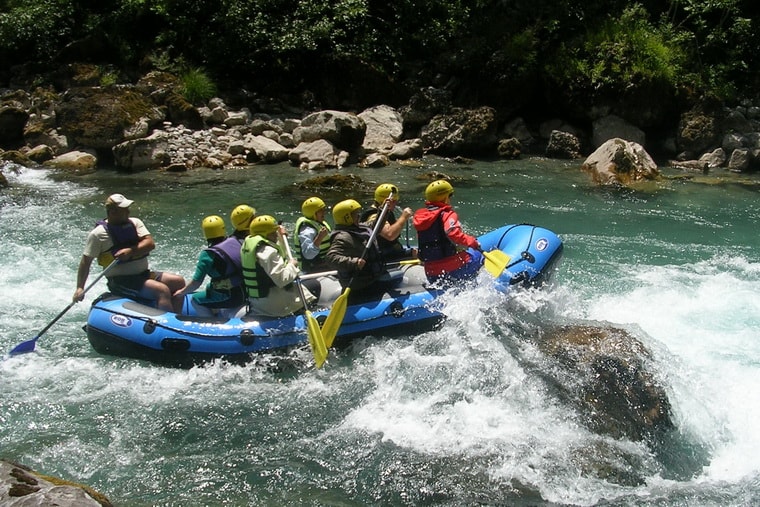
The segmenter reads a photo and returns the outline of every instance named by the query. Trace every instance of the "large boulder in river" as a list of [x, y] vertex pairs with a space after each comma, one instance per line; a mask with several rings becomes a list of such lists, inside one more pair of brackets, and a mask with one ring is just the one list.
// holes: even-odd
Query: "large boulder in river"
[[421, 137], [425, 150], [432, 153], [447, 156], [468, 155], [472, 156], [483, 155], [492, 155], [496, 153], [497, 141], [497, 121], [496, 112], [493, 108], [484, 106], [476, 109], [469, 109], [454, 108], [449, 113], [434, 116], [426, 126], [422, 128]]
[[657, 165], [652, 158], [641, 145], [618, 138], [614, 138], [607, 141], [589, 156], [582, 165], [583, 170], [591, 173], [595, 182], [601, 185], [627, 185], [644, 180], [651, 180], [659, 176], [659, 171]]
[[94, 171], [97, 164], [97, 157], [91, 153], [77, 150], [65, 153], [45, 162], [44, 166], [67, 171], [78, 174], [86, 174]]
[[366, 131], [363, 143], [363, 147], [367, 153], [377, 152], [388, 154], [396, 144], [402, 139], [403, 131], [403, 119], [400, 113], [392, 107], [385, 105], [380, 105], [365, 110], [358, 115], [366, 123]]
[[167, 165], [171, 162], [168, 152], [169, 148], [169, 136], [166, 132], [158, 131], [147, 137], [133, 140], [129, 140], [114, 146], [112, 150], [116, 166], [134, 172], [155, 169]]
[[298, 145], [302, 143], [311, 143], [318, 140], [325, 140], [339, 149], [352, 153], [356, 152], [362, 145], [367, 128], [365, 122], [355, 114], [331, 110], [325, 110], [310, 114], [302, 120], [299, 126], [294, 129], [293, 134], [294, 143]]
[[65, 93], [62, 101], [56, 108], [59, 130], [71, 140], [70, 144], [102, 150], [110, 150], [116, 145], [128, 140], [147, 136], [150, 130], [164, 120], [165, 114], [145, 96], [131, 87], [112, 86], [105, 88], [96, 87], [72, 89]]
[[545, 354], [556, 361], [557, 367], [554, 372], [544, 371], [545, 375], [554, 375], [553, 384], [560, 390], [562, 395], [578, 408], [587, 426], [594, 431], [610, 435], [615, 438], [627, 438], [635, 441], [654, 439], [673, 428], [670, 403], [664, 388], [650, 368], [651, 355], [641, 342], [628, 332], [620, 328], [579, 325], [575, 326], [562, 326], [550, 329], [539, 339], [538, 346]]

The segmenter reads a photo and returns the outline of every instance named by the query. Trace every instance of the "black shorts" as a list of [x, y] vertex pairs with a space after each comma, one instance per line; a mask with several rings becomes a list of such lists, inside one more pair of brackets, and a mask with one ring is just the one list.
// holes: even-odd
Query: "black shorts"
[[147, 270], [137, 274], [117, 276], [109, 277], [107, 284], [110, 291], [115, 294], [132, 299], [139, 300], [147, 298], [140, 293], [144, 286], [146, 281], [149, 279], [161, 280], [162, 272], [154, 272]]

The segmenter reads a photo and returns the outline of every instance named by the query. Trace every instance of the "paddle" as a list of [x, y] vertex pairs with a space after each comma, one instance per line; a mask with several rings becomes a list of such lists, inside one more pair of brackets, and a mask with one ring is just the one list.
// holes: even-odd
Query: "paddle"
[[[330, 276], [336, 276], [339, 272], [336, 270], [332, 270], [330, 271], [308, 273], [300, 275], [300, 280], [307, 280]], [[422, 264], [421, 260], [417, 259], [409, 259], [393, 262], [387, 263], [386, 266], [387, 267], [395, 268], [396, 267], [408, 265], [417, 265]]]
[[[295, 282], [305, 309], [305, 315], [307, 326], [307, 336], [314, 356], [316, 367], [320, 369], [326, 360], [328, 353], [319, 324], [308, 308], [307, 303], [301, 282], [300, 276], [297, 276]], [[282, 243], [283, 243], [289, 260], [293, 260], [292, 252], [286, 238], [278, 231]]]
[[[37, 340], [63, 316], [67, 312], [79, 301], [73, 301], [68, 305], [49, 323], [32, 339], [22, 342], [13, 348], [9, 353], [11, 356], [30, 352], [34, 351]], [[88, 286], [84, 288], [83, 295], [88, 291], [113, 267], [119, 262], [114, 260], [98, 275], [96, 276]]]
[[[353, 280], [353, 275], [343, 292], [335, 301], [322, 327], [322, 331], [325, 344], [327, 348], [331, 347], [346, 313], [348, 297], [350, 293], [350, 287]], [[393, 194], [391, 193], [385, 203], [375, 225], [368, 242], [360, 258], [364, 259], [369, 251], [378, 233], [384, 222]]]
[[478, 250], [485, 256], [485, 268], [494, 278], [498, 278], [507, 266], [511, 258], [501, 250], [493, 250], [487, 252], [481, 249]]

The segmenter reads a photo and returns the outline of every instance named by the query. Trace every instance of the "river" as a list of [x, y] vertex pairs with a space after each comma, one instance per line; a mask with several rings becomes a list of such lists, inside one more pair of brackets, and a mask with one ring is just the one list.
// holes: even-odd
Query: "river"
[[[505, 224], [526, 222], [552, 229], [563, 238], [566, 253], [550, 286], [540, 290], [521, 289], [506, 297], [484, 285], [444, 299], [447, 321], [437, 330], [390, 339], [371, 335], [332, 355], [323, 370], [310, 368], [308, 351], [295, 351], [285, 363], [264, 356], [246, 367], [216, 363], [184, 370], [94, 353], [82, 329], [90, 302], [106, 285], [100, 284], [39, 339], [35, 352], [0, 360], [0, 455], [51, 475], [88, 484], [122, 506], [251, 505], [600, 505], [715, 506], [760, 504], [760, 210], [760, 179], [721, 172], [709, 178], [670, 177], [639, 191], [600, 189], [574, 163], [532, 158], [459, 165], [431, 157], [420, 167], [346, 168], [371, 186], [388, 181], [399, 185], [402, 205], [419, 208], [427, 171], [438, 171], [456, 177], [454, 203], [467, 231], [478, 235]], [[0, 192], [0, 284], [0, 350], [30, 339], [70, 302], [86, 233], [103, 214], [104, 197], [118, 191], [135, 200], [133, 215], [143, 219], [157, 242], [151, 266], [191, 276], [203, 241], [199, 221], [208, 214], [227, 216], [235, 205], [246, 202], [292, 226], [307, 195], [292, 184], [315, 176], [284, 165], [179, 174], [99, 172], [78, 178], [63, 178], [45, 170], [4, 171], [13, 186]], [[580, 414], [555, 395], [535, 369], [538, 354], [520, 330], [559, 323], [607, 324], [626, 329], [651, 351], [653, 368], [672, 404], [675, 429], [661, 447], [589, 432]], [[329, 194], [324, 200], [333, 204], [343, 195]]]

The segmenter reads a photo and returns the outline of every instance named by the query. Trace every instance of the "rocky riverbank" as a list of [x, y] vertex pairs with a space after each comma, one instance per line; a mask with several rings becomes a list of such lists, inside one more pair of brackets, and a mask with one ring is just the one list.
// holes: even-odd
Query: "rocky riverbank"
[[272, 100], [252, 99], [248, 105], [229, 107], [221, 97], [197, 107], [185, 100], [176, 76], [151, 71], [133, 84], [100, 87], [94, 69], [73, 65], [68, 81], [31, 90], [0, 90], [0, 160], [32, 167], [41, 165], [79, 173], [114, 167], [129, 172], [150, 170], [185, 171], [200, 167], [221, 168], [288, 161], [308, 171], [356, 165], [382, 167], [394, 161], [417, 158], [431, 153], [449, 157], [510, 158], [533, 155], [567, 159], [583, 159], [610, 139], [620, 138], [640, 146], [659, 157], [658, 164], [669, 163], [684, 170], [702, 172], [717, 171], [750, 172], [760, 168], [760, 106], [747, 103], [731, 108], [718, 104], [703, 104], [681, 114], [680, 123], [667, 133], [649, 133], [615, 115], [599, 113], [591, 125], [575, 125], [559, 117], [538, 123], [523, 117], [501, 118], [496, 110], [486, 105], [472, 109], [455, 108], [446, 90], [430, 88], [419, 90], [406, 105], [395, 107], [380, 104], [357, 113], [331, 110], [304, 111]]

